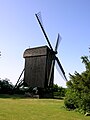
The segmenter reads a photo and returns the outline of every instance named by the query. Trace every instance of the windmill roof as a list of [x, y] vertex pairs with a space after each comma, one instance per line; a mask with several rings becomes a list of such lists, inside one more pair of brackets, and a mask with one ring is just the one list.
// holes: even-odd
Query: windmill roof
[[39, 46], [41, 47], [36, 47], [27, 49], [25, 50], [23, 56], [24, 58], [29, 57], [39, 56], [43, 56], [47, 55], [47, 49], [49, 49], [49, 47], [47, 46]]

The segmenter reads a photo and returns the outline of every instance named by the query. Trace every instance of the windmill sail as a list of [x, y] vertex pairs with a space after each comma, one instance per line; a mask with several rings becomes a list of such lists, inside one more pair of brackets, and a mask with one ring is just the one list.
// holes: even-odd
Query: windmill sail
[[51, 81], [52, 77], [52, 76], [54, 73], [55, 60], [55, 54], [57, 54], [57, 50], [59, 45], [59, 43], [61, 39], [60, 40], [60, 35], [58, 33], [58, 35], [55, 48], [55, 52], [54, 53], [52, 62], [50, 72], [49, 78], [48, 85], [50, 85], [50, 83], [52, 80]]
[[41, 18], [37, 15], [39, 14], [35, 14], [36, 17], [41, 28], [46, 39], [48, 43], [50, 48], [51, 48], [52, 51], [53, 49], [50, 43], [47, 35], [41, 22], [39, 18]]
[[52, 60], [50, 71], [49, 76], [48, 85], [49, 87], [52, 80], [51, 81], [52, 77], [53, 73], [54, 75], [54, 70], [55, 60]]
[[58, 58], [56, 56], [55, 58], [58, 64], [63, 76], [66, 81], [67, 81], [67, 79], [63, 68]]
[[0, 57], [1, 55], [1, 50], [0, 52]]
[[58, 35], [55, 48], [55, 52], [57, 53], [57, 51], [61, 38], [60, 34], [58, 32]]

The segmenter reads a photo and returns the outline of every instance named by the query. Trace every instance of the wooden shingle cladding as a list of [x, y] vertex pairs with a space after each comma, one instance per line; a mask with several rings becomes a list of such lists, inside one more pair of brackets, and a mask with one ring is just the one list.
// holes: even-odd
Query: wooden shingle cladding
[[28, 86], [33, 87], [39, 87], [44, 88], [48, 87], [48, 81], [51, 65], [52, 59], [52, 55], [50, 49], [46, 46], [41, 46], [43, 47], [38, 47], [34, 48], [26, 49], [23, 56], [25, 59], [25, 69], [24, 78], [25, 84], [26, 82]]

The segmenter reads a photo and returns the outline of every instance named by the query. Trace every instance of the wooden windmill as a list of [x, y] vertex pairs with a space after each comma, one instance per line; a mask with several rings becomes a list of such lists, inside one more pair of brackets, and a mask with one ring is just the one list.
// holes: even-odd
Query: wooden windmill
[[[62, 74], [63, 78], [67, 81], [65, 74], [65, 73], [61, 64], [57, 56], [56, 55], [58, 52], [57, 51], [60, 39], [61, 38], [59, 34], [58, 35], [56, 44], [55, 49], [55, 50], [53, 49], [49, 40], [43, 26], [41, 21], [40, 18], [40, 13], [34, 15], [36, 16], [36, 17], [40, 26], [45, 37], [48, 44], [48, 46], [43, 46], [34, 48], [30, 48], [25, 50], [23, 56], [25, 59], [25, 67], [22, 73], [21, 72], [21, 76], [24, 71], [24, 78], [23, 80], [25, 84], [28, 84], [26, 85], [33, 88], [37, 87], [41, 88], [45, 90], [45, 89], [52, 88], [54, 83], [54, 70], [55, 62], [57, 62]], [[18, 83], [19, 83], [20, 86], [19, 79], [16, 85], [17, 87]], [[22, 81], [21, 82], [22, 84]]]

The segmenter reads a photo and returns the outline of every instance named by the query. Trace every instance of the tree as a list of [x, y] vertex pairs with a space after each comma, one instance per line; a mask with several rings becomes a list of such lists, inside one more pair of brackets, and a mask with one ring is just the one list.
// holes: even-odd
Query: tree
[[74, 75], [69, 74], [70, 76], [70, 81], [67, 82], [67, 85], [68, 89], [66, 95], [65, 101], [64, 101], [66, 108], [71, 109], [77, 109], [82, 112], [84, 113], [89, 112], [90, 112], [90, 64], [89, 57], [87, 56], [83, 56], [82, 58], [81, 56], [82, 62], [83, 64], [84, 62], [86, 70], [80, 74], [79, 73], [75, 71]]
[[61, 87], [56, 84], [54, 84], [53, 87], [54, 96], [61, 97], [59, 98], [64, 97], [65, 97], [66, 89], [66, 88]]
[[9, 79], [5, 78], [7, 79], [2, 79], [4, 80], [0, 79], [0, 93], [3, 94], [7, 94], [12, 92], [13, 88], [13, 86]]

